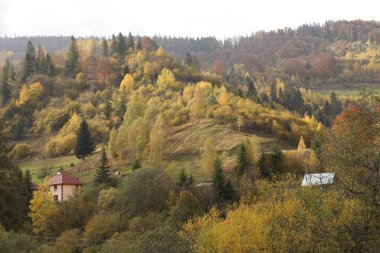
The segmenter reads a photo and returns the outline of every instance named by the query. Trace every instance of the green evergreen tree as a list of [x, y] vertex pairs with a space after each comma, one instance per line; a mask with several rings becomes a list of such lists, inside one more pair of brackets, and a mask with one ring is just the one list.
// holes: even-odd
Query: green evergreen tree
[[219, 205], [223, 205], [224, 203], [233, 201], [236, 197], [236, 193], [232, 186], [230, 180], [226, 180], [225, 175], [224, 177], [223, 166], [222, 161], [218, 158], [217, 158], [214, 163], [214, 169], [212, 177], [212, 180], [214, 192], [214, 201]]
[[236, 165], [234, 169], [237, 176], [241, 176], [242, 175], [247, 171], [248, 171], [251, 165], [251, 162], [245, 145], [243, 144], [241, 144], [239, 148], [239, 150], [236, 157]]
[[127, 47], [125, 38], [121, 32], [118, 34], [117, 41], [117, 51], [118, 57], [120, 61], [123, 61], [125, 57], [127, 51]]
[[273, 173], [270, 167], [267, 166], [267, 162], [266, 161], [267, 157], [266, 153], [262, 152], [259, 159], [259, 169], [261, 174], [264, 178], [271, 179], [273, 175]]
[[111, 56], [115, 56], [117, 54], [118, 50], [118, 45], [117, 40], [115, 35], [113, 33], [111, 40], [110, 54]]
[[70, 43], [68, 47], [68, 50], [65, 57], [65, 63], [64, 72], [66, 76], [73, 78], [75, 78], [77, 74], [78, 74], [80, 70], [79, 59], [79, 53], [77, 45], [76, 40], [73, 36], [71, 36]]
[[182, 169], [179, 175], [178, 182], [178, 186], [180, 187], [184, 187], [186, 185], [187, 177], [186, 173], [184, 169]]
[[81, 122], [81, 123], [76, 135], [77, 139], [75, 148], [74, 149], [74, 153], [77, 158], [85, 160], [85, 157], [88, 156], [92, 155], [93, 151], [95, 150], [95, 146], [91, 137], [88, 125], [85, 119]]
[[142, 42], [140, 37], [138, 35], [135, 47], [135, 50], [138, 51], [142, 50]]
[[42, 74], [45, 74], [46, 72], [46, 58], [44, 50], [41, 46], [40, 44], [37, 50], [37, 54], [35, 58], [35, 72]]
[[190, 66], [192, 66], [193, 62], [192, 58], [189, 52], [187, 52], [184, 59], [184, 64]]
[[223, 166], [222, 162], [218, 157], [214, 162], [214, 172], [213, 170], [212, 180], [214, 192], [214, 201], [219, 204], [220, 204], [224, 203], [225, 199], [225, 177], [223, 171]]
[[272, 149], [272, 160], [273, 172], [277, 174], [283, 172], [282, 167], [282, 153], [281, 148], [280, 150], [276, 144]]
[[139, 160], [137, 159], [133, 161], [132, 166], [132, 170], [136, 170], [142, 167], [141, 166], [141, 165]]
[[11, 89], [9, 81], [9, 77], [10, 65], [8, 58], [5, 63], [3, 68], [0, 86], [1, 100], [2, 104], [4, 105], [10, 100], [11, 96]]
[[23, 64], [21, 76], [21, 83], [25, 82], [29, 76], [33, 74], [35, 71], [35, 49], [31, 41], [28, 41], [27, 45], [24, 59]]
[[109, 163], [106, 152], [105, 148], [103, 146], [102, 150], [102, 154], [100, 158], [99, 165], [98, 169], [97, 169], [94, 181], [95, 184], [100, 184], [111, 185], [112, 183], [111, 175], [109, 169]]
[[250, 98], [256, 97], [257, 95], [257, 93], [253, 80], [247, 75], [245, 79], [246, 86], [248, 87], [247, 97]]
[[25, 207], [26, 205], [27, 199], [25, 198], [23, 184], [23, 178], [21, 170], [17, 167], [13, 166], [7, 155], [7, 151], [5, 145], [5, 140], [2, 133], [1, 128], [0, 131], [0, 200], [0, 224], [8, 230], [13, 230], [17, 231], [21, 229], [28, 217]]
[[55, 75], [55, 68], [53, 64], [52, 60], [49, 53], [47, 53], [45, 58], [46, 66], [44, 73], [49, 76], [52, 77]]
[[177, 183], [179, 187], [183, 187], [188, 188], [192, 186], [194, 182], [194, 179], [192, 175], [187, 175], [184, 169], [182, 169], [179, 175], [178, 179], [178, 183]]
[[270, 99], [272, 103], [277, 103], [278, 101], [278, 99], [275, 85], [271, 85], [270, 90]]
[[29, 169], [27, 169], [24, 174], [22, 183], [23, 187], [24, 202], [25, 204], [24, 206], [25, 212], [26, 215], [29, 211], [29, 203], [33, 196], [33, 183], [31, 182], [32, 178], [30, 174], [30, 173]]
[[106, 39], [104, 39], [102, 40], [101, 49], [101, 55], [104, 57], [108, 57], [109, 55], [109, 50], [108, 43]]
[[128, 36], [127, 45], [127, 49], [131, 48], [133, 50], [135, 49], [135, 45], [133, 37], [131, 33], [129, 33]]
[[11, 81], [15, 81], [16, 79], [16, 75], [13, 64], [11, 63], [9, 67], [9, 76], [8, 76]]

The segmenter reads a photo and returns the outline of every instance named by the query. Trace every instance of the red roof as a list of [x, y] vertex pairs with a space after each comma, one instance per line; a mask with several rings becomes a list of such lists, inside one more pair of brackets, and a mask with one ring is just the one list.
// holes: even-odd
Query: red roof
[[50, 178], [49, 181], [49, 185], [58, 185], [62, 184], [73, 185], [82, 185], [82, 183], [76, 178], [75, 178], [72, 176], [67, 172], [63, 170], [59, 170], [56, 175]]

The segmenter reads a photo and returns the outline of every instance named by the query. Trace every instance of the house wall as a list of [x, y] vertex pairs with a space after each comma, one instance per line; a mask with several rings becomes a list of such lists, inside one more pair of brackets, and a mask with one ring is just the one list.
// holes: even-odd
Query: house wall
[[57, 195], [58, 197], [58, 201], [61, 201], [62, 197], [62, 185], [57, 185], [57, 187], [55, 191], [54, 189], [54, 185], [50, 185], [50, 192], [53, 196]]
[[77, 188], [79, 191], [81, 187], [79, 184], [78, 186], [74, 185], [63, 185], [63, 200], [60, 201], [65, 201], [69, 199], [75, 195]]
[[[55, 191], [54, 189], [54, 185], [51, 185], [50, 187], [50, 191], [53, 196], [56, 195], [58, 196], [58, 200], [59, 202], [68, 200], [69, 199], [74, 196], [77, 189], [77, 186], [75, 185], [57, 185], [57, 189]], [[81, 190], [81, 186], [79, 185], [78, 184], [78, 188], [79, 192]]]

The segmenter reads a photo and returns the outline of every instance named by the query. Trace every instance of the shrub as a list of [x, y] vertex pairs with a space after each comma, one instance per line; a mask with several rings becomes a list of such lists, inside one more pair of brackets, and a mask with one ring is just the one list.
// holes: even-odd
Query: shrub
[[12, 158], [15, 159], [21, 159], [26, 157], [30, 154], [31, 150], [30, 146], [27, 144], [21, 143], [23, 144], [18, 144], [13, 148], [12, 153]]

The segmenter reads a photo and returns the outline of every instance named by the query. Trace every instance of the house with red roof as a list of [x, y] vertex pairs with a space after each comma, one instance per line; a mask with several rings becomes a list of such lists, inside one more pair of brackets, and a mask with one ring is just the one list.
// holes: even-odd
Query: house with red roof
[[74, 178], [71, 174], [66, 171], [62, 170], [59, 170], [56, 175], [50, 178], [49, 181], [50, 191], [53, 196], [55, 201], [59, 201], [60, 202], [65, 201], [76, 195], [81, 189], [83, 184], [80, 182], [78, 178]]

